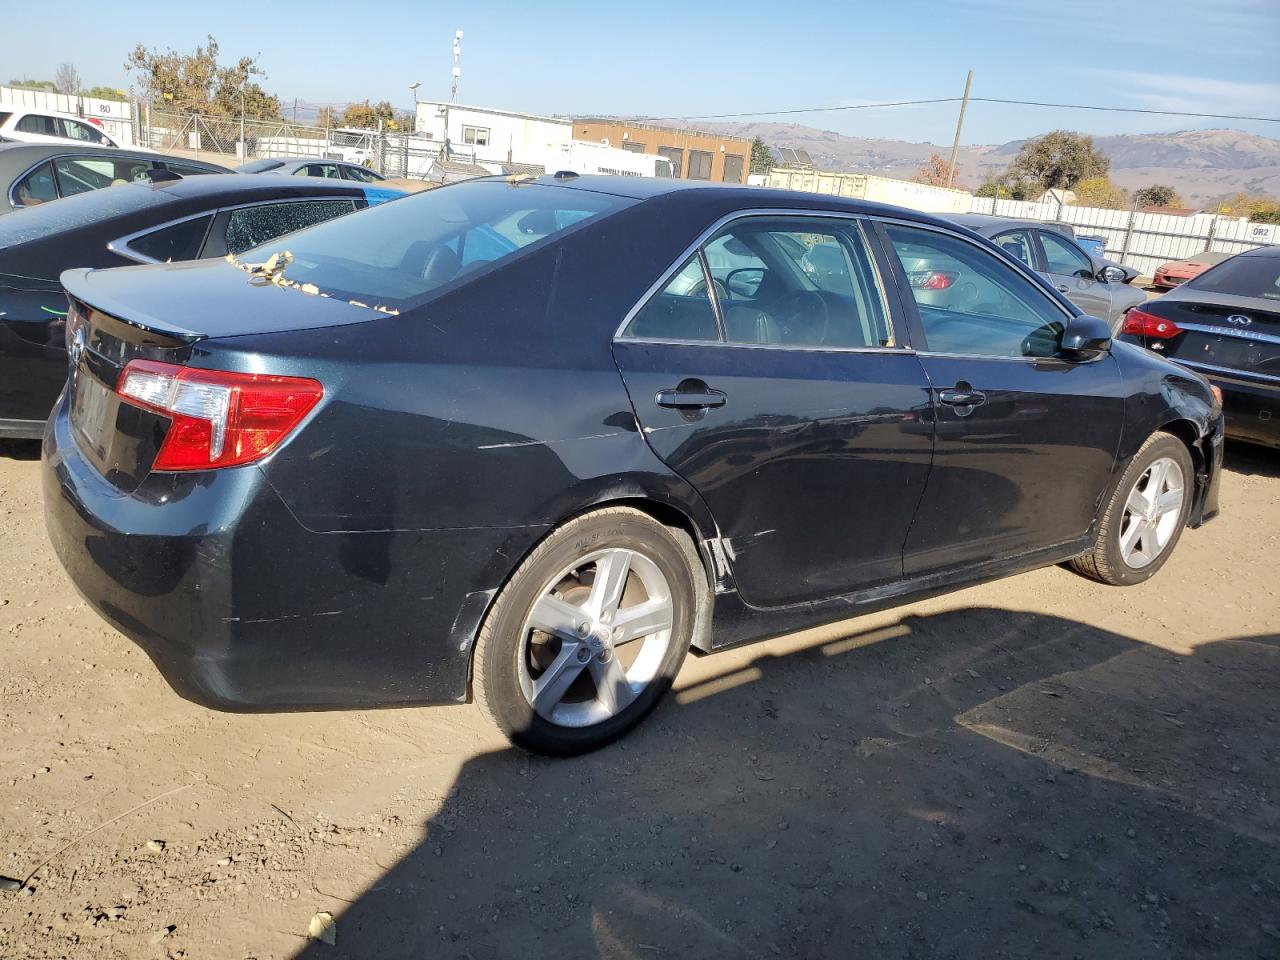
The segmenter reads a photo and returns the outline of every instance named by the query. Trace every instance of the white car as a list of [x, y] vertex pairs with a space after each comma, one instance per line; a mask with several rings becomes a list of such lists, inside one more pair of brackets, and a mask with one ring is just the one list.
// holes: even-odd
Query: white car
[[36, 110], [0, 103], [0, 139], [21, 142], [63, 144], [69, 141], [108, 147], [120, 146], [90, 119], [82, 118], [72, 114], [53, 111]]

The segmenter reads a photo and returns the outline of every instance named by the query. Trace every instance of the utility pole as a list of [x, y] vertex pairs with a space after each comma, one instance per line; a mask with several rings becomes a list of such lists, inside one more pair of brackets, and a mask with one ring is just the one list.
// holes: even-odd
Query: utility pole
[[954, 179], [962, 129], [970, 93], [973, 76], [973, 71], [969, 70], [967, 76], [965, 87], [960, 109], [950, 157], [947, 182], [946, 186], [951, 189]]

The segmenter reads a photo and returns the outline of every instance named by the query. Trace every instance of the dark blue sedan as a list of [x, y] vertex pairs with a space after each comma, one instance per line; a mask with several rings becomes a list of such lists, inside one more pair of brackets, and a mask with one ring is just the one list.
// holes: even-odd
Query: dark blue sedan
[[825, 196], [667, 181], [562, 176], [468, 181], [304, 230], [226, 261], [66, 272], [71, 379], [45, 432], [45, 500], [50, 536], [73, 581], [105, 618], [142, 646], [180, 693], [218, 708], [249, 710], [477, 701], [516, 743], [560, 755], [592, 749], [622, 734], [658, 703], [691, 646], [707, 651], [1061, 561], [1106, 584], [1136, 584], [1157, 573], [1183, 532], [1216, 513], [1223, 433], [1220, 402], [1202, 376], [1111, 338], [1107, 322], [1082, 315], [1031, 269], [973, 233], [924, 214]]

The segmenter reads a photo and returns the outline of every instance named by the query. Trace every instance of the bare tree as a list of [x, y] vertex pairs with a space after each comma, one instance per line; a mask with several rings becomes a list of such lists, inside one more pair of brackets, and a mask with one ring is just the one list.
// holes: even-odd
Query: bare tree
[[63, 62], [58, 66], [54, 79], [54, 87], [59, 94], [74, 95], [78, 94], [81, 88], [81, 78], [75, 66], [70, 62]]

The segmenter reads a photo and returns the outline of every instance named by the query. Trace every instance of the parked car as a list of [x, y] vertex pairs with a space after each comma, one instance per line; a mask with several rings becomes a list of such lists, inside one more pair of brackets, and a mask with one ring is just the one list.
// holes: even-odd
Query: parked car
[[72, 114], [0, 103], [0, 139], [17, 142], [65, 144], [69, 142], [112, 148], [119, 147], [118, 143], [104, 132], [99, 122]]
[[93, 190], [135, 181], [148, 181], [151, 170], [167, 170], [183, 176], [211, 173], [228, 173], [226, 169], [209, 163], [147, 152], [104, 147], [76, 146], [62, 142], [54, 144], [17, 143], [0, 144], [0, 215], [22, 208]]
[[236, 173], [270, 173], [280, 175], [291, 175], [350, 180], [365, 183], [374, 183], [385, 179], [381, 174], [361, 165], [342, 161], [319, 158], [261, 158], [241, 165], [235, 168]]
[[1152, 283], [1156, 288], [1169, 289], [1187, 282], [1214, 266], [1234, 256], [1230, 253], [1205, 251], [1192, 257], [1164, 263], [1155, 270]]
[[1127, 316], [1121, 339], [1142, 345], [1205, 376], [1223, 392], [1227, 436], [1280, 448], [1280, 247], [1267, 247], [1232, 256]]
[[[0, 437], [38, 437], [65, 379], [67, 360], [64, 333], [65, 299], [57, 278], [71, 267], [100, 268], [128, 264], [180, 261], [238, 253], [280, 235], [381, 201], [389, 191], [340, 181], [225, 174], [134, 184], [85, 193], [0, 217]], [[176, 176], [166, 170], [156, 175]]]
[[[460, 182], [308, 229], [249, 251], [276, 283], [221, 261], [65, 272], [72, 375], [45, 432], [44, 501], [53, 546], [79, 590], [106, 619], [141, 645], [179, 692], [204, 703], [238, 710], [476, 701], [517, 744], [552, 753], [579, 753], [614, 739], [640, 720], [668, 689], [690, 645], [708, 651], [1061, 560], [1108, 584], [1144, 582], [1164, 564], [1182, 532], [1216, 513], [1222, 444], [1220, 407], [1204, 378], [1130, 344], [1112, 344], [1107, 322], [1083, 315], [1033, 271], [979, 236], [927, 214], [830, 196], [647, 178], [568, 177]], [[975, 296], [925, 300], [903, 260], [945, 261]], [[750, 287], [708, 276], [710, 250], [746, 250], [761, 264]], [[844, 251], [844, 283], [816, 284], [798, 260], [819, 241]]]
[[1109, 320], [1114, 331], [1118, 331], [1124, 315], [1131, 308], [1147, 300], [1143, 291], [1128, 286], [1123, 268], [1102, 261], [1087, 253], [1060, 228], [1064, 225], [1002, 218], [978, 214], [962, 214], [948, 218], [990, 239], [1007, 252], [1041, 273], [1059, 290], [1086, 313]]

